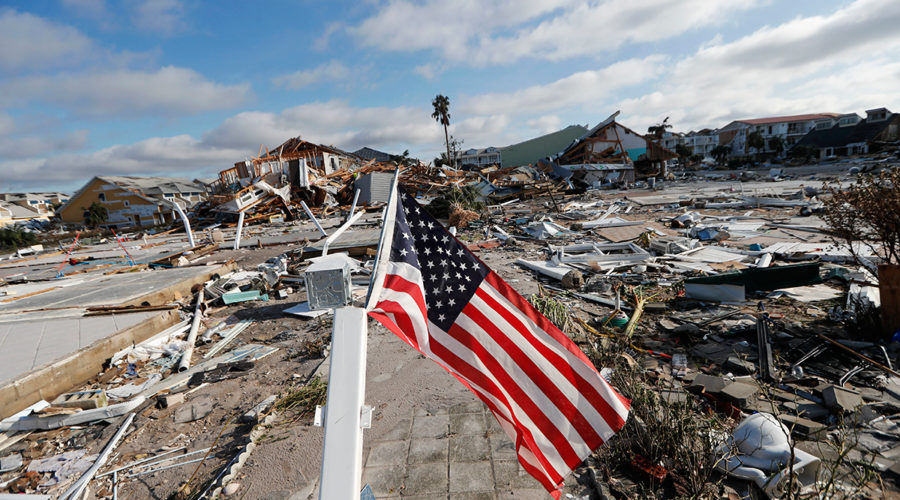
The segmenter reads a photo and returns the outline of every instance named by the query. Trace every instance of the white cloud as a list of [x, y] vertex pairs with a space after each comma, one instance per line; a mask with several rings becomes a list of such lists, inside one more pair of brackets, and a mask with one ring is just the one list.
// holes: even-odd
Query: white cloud
[[301, 70], [285, 75], [280, 76], [273, 78], [273, 83], [278, 86], [290, 89], [297, 90], [311, 85], [332, 82], [342, 81], [348, 79], [351, 75], [351, 70], [339, 61], [333, 60], [308, 70]]
[[436, 80], [438, 76], [446, 70], [446, 66], [437, 64], [427, 63], [422, 65], [416, 66], [413, 71], [417, 74], [428, 80]]
[[8, 135], [12, 134], [15, 129], [15, 122], [13, 118], [7, 113], [1, 110], [0, 111], [0, 138], [4, 137]]
[[562, 128], [562, 119], [556, 115], [546, 115], [526, 121], [527, 125], [543, 134], [554, 132]]
[[165, 36], [169, 36], [184, 31], [187, 26], [184, 16], [184, 6], [180, 0], [144, 0], [135, 7], [132, 19], [135, 26], [143, 31], [158, 33]]
[[443, 138], [442, 130], [425, 109], [406, 107], [353, 107], [344, 101], [334, 100], [326, 102], [314, 102], [286, 109], [278, 113], [256, 112], [243, 112], [227, 119], [218, 127], [204, 135], [204, 141], [215, 146], [233, 146], [255, 151], [260, 144], [274, 146], [290, 137], [300, 136], [313, 142], [329, 144], [352, 150], [363, 146], [384, 147], [394, 145], [416, 146], [437, 142]]
[[55, 104], [86, 115], [129, 115], [137, 113], [169, 115], [194, 113], [232, 108], [247, 101], [251, 94], [249, 84], [226, 85], [210, 81], [191, 69], [168, 66], [155, 71], [123, 70], [72, 75], [36, 76], [0, 82], [0, 103], [6, 106], [19, 105], [26, 101], [38, 101]]
[[390, 0], [373, 16], [365, 20], [358, 26], [349, 28], [349, 32], [365, 45], [392, 51], [413, 51], [431, 49], [440, 51], [448, 59], [459, 61], [470, 55], [472, 41], [487, 32], [512, 27], [550, 13], [564, 6], [573, 4], [572, 0], [513, 0], [491, 1], [465, 0], [429, 0], [418, 5], [406, 0]]
[[73, 11], [79, 16], [103, 22], [110, 16], [105, 0], [62, 0], [62, 5], [67, 8]]
[[538, 85], [507, 93], [493, 93], [465, 98], [460, 106], [463, 112], [471, 114], [494, 114], [499, 113], [522, 114], [530, 114], [563, 109], [578, 105], [599, 105], [614, 91], [645, 82], [658, 76], [663, 69], [664, 57], [655, 55], [640, 59], [631, 59], [615, 63], [599, 70], [579, 72], [548, 84]]
[[222, 169], [226, 168], [245, 155], [245, 151], [223, 148], [209, 148], [187, 134], [170, 137], [157, 137], [126, 145], [117, 145], [87, 154], [62, 154], [47, 158], [35, 158], [22, 160], [0, 161], [0, 167], [4, 172], [4, 182], [16, 189], [44, 189], [48, 183], [46, 176], [36, 177], [35, 173], [52, 171], [55, 186], [66, 184], [74, 190], [94, 176], [105, 175], [154, 175], [188, 177], [195, 175], [213, 175]]
[[800, 17], [776, 26], [765, 26], [746, 36], [727, 42], [719, 36], [704, 44], [692, 55], [678, 61], [668, 69], [652, 92], [638, 97], [623, 99], [615, 106], [629, 116], [632, 123], [645, 127], [669, 115], [676, 130], [722, 127], [734, 119], [819, 112], [858, 112], [868, 107], [898, 105], [898, 96], [896, 92], [897, 62], [896, 54], [900, 47], [900, 3], [893, 0], [858, 0], [827, 15]]
[[13, 10], [2, 10], [0, 14], [0, 70], [25, 70], [45, 68], [60, 65], [73, 65], [86, 58], [94, 48], [92, 41], [74, 28], [49, 21], [27, 13], [20, 13]]
[[579, 1], [571, 0], [515, 2], [492, 2], [472, 0], [431, 0], [419, 5], [404, 0], [390, 1], [374, 15], [350, 30], [362, 44], [390, 51], [436, 50], [448, 61], [478, 65], [508, 64], [527, 57], [554, 61], [611, 52], [627, 44], [664, 40], [692, 30], [726, 22], [734, 13], [760, 6], [763, 0], [649, 0], [637, 2], [632, 0]]
[[0, 136], [0, 157], [9, 158], [30, 158], [68, 151], [77, 151], [83, 149], [87, 143], [88, 135], [88, 130], [78, 130], [61, 135], [31, 135], [4, 137]]

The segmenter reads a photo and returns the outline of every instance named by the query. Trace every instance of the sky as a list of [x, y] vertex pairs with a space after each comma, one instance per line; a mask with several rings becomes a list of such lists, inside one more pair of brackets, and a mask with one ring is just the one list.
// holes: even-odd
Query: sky
[[356, 2], [300, 0], [248, 2], [189, 0], [4, 0], [0, 5], [0, 191], [75, 191], [96, 175], [150, 175], [206, 178], [293, 136], [351, 151], [366, 146], [395, 154], [405, 151], [428, 162], [444, 150], [444, 131], [431, 116], [433, 96], [441, 93], [450, 99], [450, 132], [465, 148], [509, 145], [575, 124], [592, 126], [619, 110], [619, 122], [640, 132], [668, 117], [676, 132], [721, 127], [736, 119], [822, 112], [857, 112], [882, 106], [900, 112], [900, 3], [896, 0], [592, 0], [365, 0]]

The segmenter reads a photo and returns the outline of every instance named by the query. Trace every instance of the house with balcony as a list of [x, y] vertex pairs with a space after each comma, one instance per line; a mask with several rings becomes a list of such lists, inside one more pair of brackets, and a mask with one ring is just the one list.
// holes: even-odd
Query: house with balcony
[[495, 147], [489, 147], [481, 149], [471, 148], [467, 150], [453, 153], [454, 165], [458, 168], [479, 169], [493, 165], [501, 165], [501, 152], [499, 148]]
[[[718, 130], [718, 144], [728, 146], [731, 150], [731, 156], [747, 156], [752, 154], [765, 153], [772, 154], [776, 153], [771, 140], [776, 136], [783, 141], [784, 151], [788, 150], [801, 140], [808, 133], [816, 128], [835, 124], [842, 115], [834, 113], [809, 114], [738, 120], [732, 122]], [[762, 137], [765, 145], [758, 150], [749, 146], [747, 141], [751, 135], [758, 132]]]
[[684, 135], [683, 142], [686, 147], [691, 150], [693, 155], [700, 155], [706, 158], [712, 158], [712, 150], [716, 148], [719, 144], [719, 136], [718, 131], [709, 129], [703, 129], [699, 131], [691, 131]]
[[816, 151], [816, 156], [822, 159], [837, 156], [845, 156], [877, 152], [886, 145], [900, 141], [900, 114], [891, 112], [886, 108], [874, 108], [866, 111], [866, 118], [864, 119], [854, 113], [840, 116], [836, 122], [827, 127], [825, 123], [811, 131], [797, 143], [794, 147], [810, 147]]

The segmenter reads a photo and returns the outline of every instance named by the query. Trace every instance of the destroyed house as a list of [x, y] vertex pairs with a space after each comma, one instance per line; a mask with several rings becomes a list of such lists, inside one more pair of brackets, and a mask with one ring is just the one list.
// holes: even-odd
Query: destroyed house
[[93, 203], [99, 203], [107, 209], [107, 219], [103, 226], [108, 227], [135, 227], [150, 226], [172, 222], [179, 217], [174, 203], [183, 209], [187, 209], [203, 201], [208, 197], [204, 185], [182, 178], [121, 176], [103, 176], [93, 178], [70, 198], [57, 212], [63, 223], [84, 224], [86, 212]]
[[47, 220], [53, 212], [40, 212], [36, 209], [27, 206], [23, 206], [13, 203], [4, 201], [0, 201], [0, 227], [12, 224], [20, 223], [35, 220]]
[[31, 192], [27, 193], [0, 193], [0, 200], [12, 204], [27, 208], [42, 215], [53, 215], [54, 211], [53, 206], [62, 204], [69, 200], [69, 196], [65, 194], [57, 192]]
[[649, 137], [641, 134], [615, 121], [620, 112], [616, 112], [575, 141], [551, 162], [557, 175], [573, 172], [575, 179], [580, 179], [589, 184], [606, 181], [616, 182], [620, 181], [633, 182], [636, 171], [645, 175], [654, 175], [664, 171], [665, 162], [677, 156]]
[[236, 163], [234, 168], [220, 172], [220, 181], [225, 185], [233, 184], [239, 179], [256, 178], [272, 173], [284, 174], [292, 185], [306, 187], [309, 183], [308, 175], [310, 169], [320, 175], [326, 175], [342, 169], [352, 170], [354, 166], [358, 166], [362, 162], [359, 158], [352, 154], [334, 147], [313, 143], [296, 137], [289, 139], [277, 147], [267, 151], [252, 159]]
[[867, 110], [867, 118], [860, 120], [856, 114], [850, 115], [857, 118], [856, 120], [840, 118], [837, 123], [811, 131], [798, 142], [795, 147], [810, 147], [816, 150], [818, 158], [823, 158], [861, 154], [879, 151], [884, 145], [900, 141], [900, 114], [891, 112], [885, 108]]

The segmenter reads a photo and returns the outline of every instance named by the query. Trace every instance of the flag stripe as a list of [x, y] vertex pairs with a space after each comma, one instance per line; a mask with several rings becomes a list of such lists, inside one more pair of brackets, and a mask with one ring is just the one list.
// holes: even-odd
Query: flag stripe
[[[507, 327], [506, 319], [488, 304], [480, 289], [468, 307], [463, 312], [478, 325], [513, 359], [517, 359], [516, 367], [521, 370], [523, 375], [534, 382], [534, 389], [542, 392], [547, 402], [563, 415], [562, 423], [567, 424], [571, 423], [578, 436], [569, 436], [570, 441], [574, 437], [580, 437], [581, 441], [588, 446], [587, 454], [591, 451], [589, 446], [601, 444], [603, 440], [593, 427], [599, 423], [607, 427], [603, 418], [592, 418], [590, 422], [572, 402], [578, 403], [578, 392], [566, 378], [558, 376], [559, 372], [554, 368], [552, 359], [542, 357], [539, 349], [531, 349], [526, 339], [530, 332]], [[512, 332], [519, 333], [514, 341], [503, 332]], [[527, 354], [522, 348], [529, 349]]]
[[[615, 395], [607, 383], [592, 366], [577, 362], [577, 358], [568, 349], [555, 349], [553, 345], [540, 338], [545, 330], [540, 329], [526, 316], [515, 313], [519, 311], [505, 306], [506, 298], [500, 295], [493, 287], [483, 285], [476, 293], [477, 297], [486, 302], [490, 310], [502, 317], [510, 327], [516, 331], [547, 361], [552, 371], [563, 376], [574, 389], [576, 395], [581, 395], [601, 415], [606, 432], [601, 432], [602, 439], [597, 446], [625, 424], [620, 412], [628, 412], [620, 398], [613, 396], [608, 399], [599, 391], [597, 386], [603, 387], [605, 394]], [[557, 381], [558, 386], [564, 386]]]
[[[527, 417], [533, 424], [532, 430], [535, 437], [535, 444], [541, 449], [554, 450], [562, 463], [549, 457], [545, 457], [553, 464], [554, 469], [559, 470], [563, 464], [581, 461], [565, 435], [561, 431], [547, 414], [539, 405], [532, 400], [529, 394], [518, 385], [516, 381], [492, 355], [462, 325], [460, 321], [451, 328], [450, 334], [468, 347], [475, 355], [481, 363], [485, 371], [492, 379], [497, 380], [499, 385], [507, 396], [507, 400], [519, 409], [521, 413], [515, 412], [518, 421]], [[545, 456], [542, 452], [538, 457]]]

